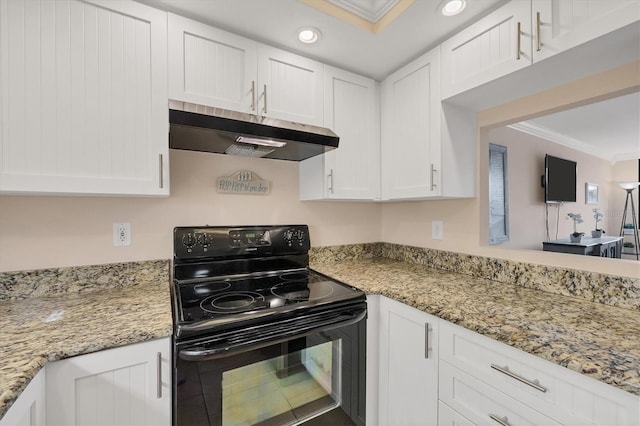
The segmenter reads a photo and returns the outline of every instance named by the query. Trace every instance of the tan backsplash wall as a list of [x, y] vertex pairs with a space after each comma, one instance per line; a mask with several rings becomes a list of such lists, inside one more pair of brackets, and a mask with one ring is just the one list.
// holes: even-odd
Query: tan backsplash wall
[[[298, 179], [298, 162], [257, 159], [171, 150], [171, 196], [167, 198], [124, 198], [102, 197], [36, 196], [0, 196], [0, 271], [10, 271], [69, 266], [170, 258], [172, 254], [172, 228], [181, 225], [235, 225], [297, 223], [309, 224], [313, 246], [374, 242], [380, 240], [380, 206], [372, 203], [299, 202]], [[225, 194], [216, 193], [215, 184], [218, 177], [227, 176], [240, 169], [249, 169], [272, 183], [272, 192], [269, 196]], [[133, 244], [129, 247], [112, 247], [112, 222], [131, 222]]]

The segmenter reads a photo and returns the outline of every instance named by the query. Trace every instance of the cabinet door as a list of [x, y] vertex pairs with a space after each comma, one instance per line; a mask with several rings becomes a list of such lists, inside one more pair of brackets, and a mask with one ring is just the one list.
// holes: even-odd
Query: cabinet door
[[49, 364], [46, 371], [47, 405], [47, 420], [49, 424], [72, 425], [103, 424], [108, 425], [125, 424], [148, 425], [169, 425], [171, 421], [171, 377], [170, 338], [165, 338], [102, 351], [75, 357]]
[[439, 179], [441, 136], [440, 75], [439, 50], [435, 49], [389, 76], [382, 83], [381, 194], [382, 200], [399, 199], [423, 198], [439, 195]]
[[533, 0], [532, 9], [534, 43], [533, 48], [533, 60], [538, 61], [544, 59], [637, 21], [640, 17], [640, 0]]
[[440, 399], [464, 417], [470, 420], [472, 424], [482, 425], [487, 424], [496, 424], [561, 426], [557, 422], [477, 379], [471, 375], [455, 368], [443, 360], [440, 364]]
[[300, 196], [302, 200], [315, 199], [370, 200], [379, 199], [380, 176], [379, 155], [380, 147], [377, 123], [377, 98], [375, 81], [335, 68], [324, 66], [324, 108], [325, 126], [331, 129], [340, 137], [339, 148], [309, 159], [300, 163]]
[[0, 426], [43, 426], [47, 424], [45, 417], [45, 372], [42, 368], [31, 381], [19, 396], [0, 421]]
[[168, 150], [166, 13], [135, 2], [99, 0], [22, 1], [0, 0], [0, 127], [0, 192], [168, 195]]
[[532, 64], [531, 49], [531, 30], [530, 9], [531, 5], [529, 0], [516, 0], [508, 3], [499, 9], [442, 43], [442, 98], [445, 99], [525, 67]]
[[[638, 425], [640, 418], [640, 398], [634, 395], [575, 372], [445, 321], [440, 321], [440, 366], [442, 372], [445, 364], [472, 375], [480, 381], [521, 403], [564, 425]], [[467, 417], [473, 420], [461, 407], [478, 399], [473, 395], [484, 395], [488, 398], [499, 401], [477, 386], [469, 383], [468, 393], [459, 393], [466, 389], [456, 384], [458, 374], [447, 375], [449, 382], [440, 379], [440, 399]], [[472, 404], [483, 409], [490, 402]], [[508, 408], [512, 403], [498, 402]], [[477, 408], [470, 409], [479, 413]], [[445, 398], [448, 391], [449, 399]]]
[[440, 400], [438, 407], [438, 424], [441, 426], [476, 426], [476, 425], [456, 411], [451, 408]]
[[265, 45], [260, 45], [258, 49], [258, 115], [282, 119], [300, 123], [323, 126], [323, 64]]
[[379, 423], [383, 425], [437, 425], [438, 387], [438, 319], [432, 316], [403, 304], [383, 297], [380, 302], [380, 354]]
[[169, 98], [171, 99], [245, 112], [256, 113], [257, 101], [257, 43], [210, 26], [169, 13], [168, 23], [169, 27]]
[[378, 419], [378, 409], [379, 405], [378, 401], [379, 377], [379, 351], [380, 347], [379, 343], [380, 331], [380, 302], [383, 296], [375, 295], [367, 295], [367, 331], [366, 354], [366, 426], [376, 426], [379, 424]]

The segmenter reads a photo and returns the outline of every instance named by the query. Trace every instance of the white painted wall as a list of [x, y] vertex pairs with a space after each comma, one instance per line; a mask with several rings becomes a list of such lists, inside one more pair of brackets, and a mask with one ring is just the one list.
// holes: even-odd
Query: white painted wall
[[[612, 228], [612, 233], [619, 234], [627, 192], [620, 187], [616, 182], [635, 182], [639, 180], [638, 169], [638, 159], [617, 162], [613, 165], [612, 180], [612, 196], [608, 207], [609, 213], [615, 219]], [[640, 191], [637, 189], [632, 192], [636, 212], [636, 216], [639, 212], [639, 206], [638, 202], [640, 197]], [[629, 205], [626, 220], [627, 223], [631, 223], [631, 208]]]
[[[510, 237], [509, 243], [502, 244], [503, 248], [540, 250], [546, 238], [545, 217], [544, 190], [541, 186], [541, 177], [544, 173], [544, 158], [547, 154], [577, 162], [577, 201], [573, 203], [549, 204], [549, 217], [550, 239], [559, 238], [567, 238], [573, 231], [573, 222], [567, 217], [568, 213], [581, 213], [584, 223], [576, 225], [578, 232], [584, 232], [588, 237], [595, 226], [592, 209], [597, 208], [605, 214], [604, 223], [599, 225], [609, 235], [616, 235], [611, 225], [614, 221], [608, 211], [613, 189], [612, 173], [614, 169], [609, 161], [506, 127], [500, 127], [489, 131], [488, 140], [483, 141], [481, 149], [488, 150], [488, 142], [508, 147], [508, 174]], [[597, 205], [586, 205], [585, 200], [585, 182], [599, 184], [599, 201]]]

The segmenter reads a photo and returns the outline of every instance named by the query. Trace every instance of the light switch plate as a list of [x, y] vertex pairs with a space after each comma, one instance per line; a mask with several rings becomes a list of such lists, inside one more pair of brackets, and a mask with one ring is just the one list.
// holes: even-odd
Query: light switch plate
[[443, 240], [443, 221], [439, 220], [435, 220], [433, 221], [432, 222], [432, 239], [435, 240]]

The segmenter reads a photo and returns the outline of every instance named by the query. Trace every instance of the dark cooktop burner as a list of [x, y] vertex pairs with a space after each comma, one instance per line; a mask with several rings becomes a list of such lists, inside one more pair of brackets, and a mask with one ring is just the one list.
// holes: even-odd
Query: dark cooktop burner
[[307, 271], [303, 272], [290, 272], [279, 275], [279, 278], [285, 281], [296, 281], [307, 280], [309, 275]]
[[275, 309], [287, 307], [294, 305], [315, 304], [341, 300], [352, 297], [355, 293], [352, 288], [313, 271], [307, 270], [280, 273], [273, 273], [220, 280], [189, 281], [182, 283], [178, 280], [175, 285], [179, 292], [179, 299], [180, 323], [185, 324], [267, 309]]
[[289, 300], [295, 300], [299, 301], [310, 300], [317, 300], [329, 297], [334, 291], [331, 283], [326, 281], [322, 282], [316, 282], [313, 286], [309, 286], [307, 282], [294, 281], [277, 284], [270, 289], [273, 295]]
[[232, 291], [230, 292], [225, 292], [221, 295], [211, 296], [201, 301], [200, 306], [204, 311], [212, 313], [227, 312], [239, 312], [256, 309], [265, 305], [265, 297], [256, 292], [238, 292]]

